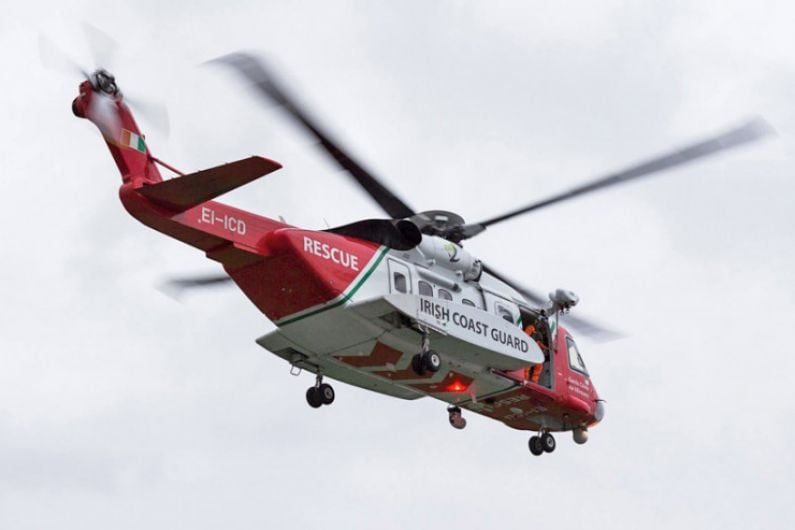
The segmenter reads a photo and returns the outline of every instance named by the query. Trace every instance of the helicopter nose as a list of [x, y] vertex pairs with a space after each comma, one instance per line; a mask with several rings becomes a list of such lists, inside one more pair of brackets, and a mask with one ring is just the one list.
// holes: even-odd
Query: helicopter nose
[[604, 417], [605, 413], [605, 402], [602, 400], [596, 400], [596, 405], [594, 411], [594, 418], [596, 422], [601, 422]]

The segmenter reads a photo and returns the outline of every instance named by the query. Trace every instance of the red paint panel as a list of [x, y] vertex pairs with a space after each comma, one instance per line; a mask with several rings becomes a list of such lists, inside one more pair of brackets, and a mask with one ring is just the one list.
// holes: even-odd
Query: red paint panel
[[555, 365], [556, 382], [555, 387], [561, 395], [562, 400], [569, 402], [569, 408], [578, 413], [591, 414], [594, 410], [598, 395], [594, 386], [589, 377], [571, 368], [569, 361], [567, 337], [570, 336], [567, 330], [561, 327], [558, 333], [553, 358]]
[[376, 375], [395, 381], [418, 380], [429, 379], [436, 374], [430, 373], [426, 373], [422, 375], [418, 375], [410, 366], [404, 369], [392, 371], [390, 370], [372, 372]]
[[334, 296], [309, 268], [295, 256], [288, 253], [268, 258], [249, 266], [234, 270], [226, 270], [250, 300], [271, 320], [278, 320], [284, 317], [330, 300]]
[[[209, 253], [226, 245], [233, 244], [250, 253], [255, 257], [268, 255], [268, 250], [264, 243], [264, 239], [267, 234], [285, 226], [280, 222], [212, 201], [180, 214], [176, 214], [156, 205], [140, 194], [132, 183], [122, 184], [119, 192], [122, 203], [130, 214], [144, 224], [158, 231]], [[222, 220], [216, 222], [203, 222], [202, 217], [211, 215], [218, 218], [227, 217], [226, 226]], [[232, 218], [237, 221], [230, 224]], [[226, 266], [230, 264], [222, 260]]]
[[273, 233], [268, 240], [268, 245], [294, 254], [306, 265], [333, 294], [332, 298], [342, 293], [365, 268], [379, 247], [373, 243], [329, 233], [304, 230], [282, 230]]
[[564, 406], [583, 415], [587, 415], [591, 413], [592, 407], [585, 401], [577, 397], [570, 395], [564, 403]]
[[227, 271], [253, 303], [272, 320], [279, 320], [309, 308], [329, 302], [343, 293], [366, 267], [379, 247], [374, 244], [328, 233], [294, 229], [280, 229], [267, 234], [263, 243], [270, 256], [260, 262], [240, 269]]
[[396, 364], [402, 356], [402, 352], [379, 342], [378, 341], [370, 354], [366, 356], [336, 356], [337, 359], [347, 364], [358, 368], [386, 366], [388, 364]]

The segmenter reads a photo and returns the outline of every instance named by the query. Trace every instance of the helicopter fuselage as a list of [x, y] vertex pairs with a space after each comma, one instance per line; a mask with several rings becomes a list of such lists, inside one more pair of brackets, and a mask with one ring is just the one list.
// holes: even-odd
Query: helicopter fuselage
[[[573, 342], [569, 334], [542, 310], [532, 308], [515, 289], [482, 270], [479, 261], [459, 245], [436, 236], [424, 235], [419, 245], [409, 250], [398, 250], [353, 237], [322, 231], [306, 230], [219, 203], [212, 198], [281, 167], [278, 163], [257, 157], [164, 181], [132, 116], [119, 95], [101, 94], [86, 80], [73, 104], [74, 113], [97, 124], [122, 174], [121, 199], [128, 212], [149, 227], [198, 248], [220, 264], [251, 301], [277, 328], [256, 340], [260, 345], [287, 361], [295, 371], [300, 369], [404, 400], [429, 396], [498, 420], [517, 429], [543, 431], [573, 431], [587, 434], [587, 428], [602, 418], [603, 408], [586, 372], [572, 365], [569, 355]], [[440, 355], [441, 365], [434, 370], [418, 370], [412, 359], [429, 345]], [[109, 122], [106, 114], [92, 113], [93, 98], [109, 98], [115, 114]], [[531, 324], [538, 334], [530, 337], [524, 329]]]

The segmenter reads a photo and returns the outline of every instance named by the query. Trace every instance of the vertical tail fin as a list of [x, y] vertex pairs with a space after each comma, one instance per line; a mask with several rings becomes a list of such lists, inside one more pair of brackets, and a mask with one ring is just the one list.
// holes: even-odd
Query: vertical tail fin
[[73, 112], [76, 116], [88, 119], [98, 127], [115, 161], [124, 182], [137, 181], [138, 185], [159, 183], [163, 180], [151, 156], [142, 134], [116, 86], [112, 76], [103, 71], [99, 71], [92, 76], [96, 81], [86, 80], [80, 86], [80, 94], [72, 103]]

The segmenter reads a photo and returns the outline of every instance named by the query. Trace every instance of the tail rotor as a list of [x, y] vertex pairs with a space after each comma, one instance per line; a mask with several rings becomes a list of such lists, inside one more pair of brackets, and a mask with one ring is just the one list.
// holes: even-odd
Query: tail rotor
[[96, 66], [91, 72], [43, 34], [39, 35], [39, 52], [41, 64], [47, 69], [72, 77], [78, 77], [90, 82], [94, 94], [90, 108], [86, 109], [85, 115], [100, 126], [103, 135], [116, 138], [119, 131], [119, 125], [112, 108], [121, 100], [167, 137], [170, 128], [167, 109], [162, 105], [137, 98], [132, 98], [120, 91], [113, 74], [109, 71], [115, 62], [119, 48], [118, 43], [111, 37], [94, 26], [84, 22], [83, 30], [91, 55]]

